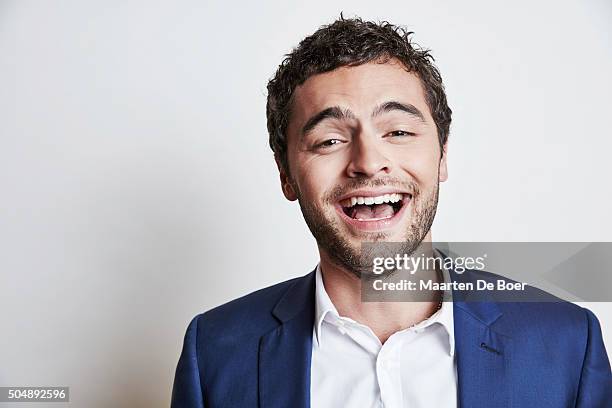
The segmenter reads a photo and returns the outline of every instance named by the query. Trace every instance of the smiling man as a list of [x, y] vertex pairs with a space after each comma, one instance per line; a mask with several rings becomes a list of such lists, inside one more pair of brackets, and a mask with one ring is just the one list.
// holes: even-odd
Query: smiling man
[[[315, 270], [304, 276], [263, 289], [195, 317], [188, 328], [176, 374], [172, 399], [172, 407], [487, 407], [610, 407], [610, 369], [597, 319], [589, 311], [566, 302], [445, 302], [442, 293], [434, 292], [430, 298], [407, 302], [362, 302], [362, 285], [372, 272], [372, 260], [362, 249], [362, 243], [399, 243], [402, 253], [410, 253], [423, 246], [430, 255], [431, 227], [437, 208], [439, 184], [447, 179], [447, 145], [451, 116], [440, 75], [429, 53], [413, 44], [408, 33], [392, 24], [341, 18], [304, 39], [285, 59], [268, 85], [268, 128], [285, 198], [299, 203], [305, 220], [319, 247], [320, 262]], [[437, 284], [456, 278], [452, 270], [423, 271]]]

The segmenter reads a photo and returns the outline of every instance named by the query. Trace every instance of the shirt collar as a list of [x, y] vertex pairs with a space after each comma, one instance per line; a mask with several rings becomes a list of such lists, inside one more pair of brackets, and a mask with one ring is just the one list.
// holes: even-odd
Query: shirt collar
[[[453, 307], [452, 294], [450, 290], [443, 292], [443, 302], [440, 309], [428, 319], [418, 324], [422, 324], [432, 319], [432, 323], [437, 322], [443, 326], [448, 336], [449, 354], [454, 357], [455, 348], [454, 325], [454, 312]], [[442, 262], [442, 272], [443, 280], [446, 284], [451, 282], [450, 273], [445, 262]], [[444, 255], [436, 249], [434, 249], [436, 256], [444, 260]]]
[[[323, 322], [328, 314], [336, 319], [341, 319], [324, 286], [320, 264], [318, 263], [315, 274], [315, 339], [318, 347], [321, 347], [321, 327]], [[442, 325], [448, 337], [449, 355], [454, 356], [455, 348], [453, 306], [452, 299], [449, 293], [445, 293], [443, 302], [440, 309], [430, 317], [414, 326], [404, 330], [421, 330], [436, 323]], [[443, 268], [442, 273], [445, 282], [450, 282], [450, 274], [443, 262]], [[441, 254], [436, 250], [436, 255], [441, 256]]]
[[324, 286], [320, 264], [318, 264], [316, 269], [315, 278], [315, 335], [317, 343], [317, 346], [321, 347], [321, 326], [325, 316], [329, 313], [336, 317], [340, 317], [329, 296], [326, 291]]

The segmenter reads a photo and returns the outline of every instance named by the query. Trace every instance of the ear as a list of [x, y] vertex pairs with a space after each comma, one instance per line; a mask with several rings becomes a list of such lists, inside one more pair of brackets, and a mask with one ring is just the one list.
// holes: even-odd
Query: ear
[[444, 145], [442, 149], [442, 155], [440, 160], [439, 171], [439, 181], [442, 182], [446, 181], [448, 178], [447, 160], [447, 156], [448, 140]]
[[293, 186], [292, 181], [289, 175], [281, 163], [277, 155], [275, 155], [275, 160], [279, 173], [281, 185], [282, 190], [284, 195], [289, 201], [293, 201], [297, 200], [297, 195]]

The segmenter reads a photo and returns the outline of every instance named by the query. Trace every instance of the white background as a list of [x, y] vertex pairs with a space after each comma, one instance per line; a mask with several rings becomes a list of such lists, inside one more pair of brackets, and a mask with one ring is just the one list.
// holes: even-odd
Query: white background
[[[433, 231], [436, 241], [612, 241], [610, 158], [612, 136], [609, 129], [612, 61], [612, 3], [606, 0], [488, 2], [484, 1], [349, 1], [294, 2], [120, 1], [1, 1], [0, 11], [0, 385], [70, 385], [72, 407], [168, 407], [172, 381], [186, 325], [193, 315], [256, 289], [309, 272], [317, 262], [316, 248], [296, 205], [283, 199], [267, 138], [265, 115], [266, 84], [283, 57], [301, 38], [344, 13], [405, 25], [416, 33], [414, 40], [432, 50], [446, 83], [449, 100], [454, 112], [449, 151], [450, 179], [442, 186], [439, 210]], [[608, 302], [589, 305], [603, 323], [608, 349], [612, 349], [612, 308]]]

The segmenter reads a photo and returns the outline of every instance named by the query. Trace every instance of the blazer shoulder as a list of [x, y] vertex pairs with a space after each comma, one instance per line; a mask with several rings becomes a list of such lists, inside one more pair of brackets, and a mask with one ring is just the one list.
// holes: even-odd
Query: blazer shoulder
[[[587, 334], [590, 318], [595, 316], [589, 310], [554, 295], [539, 288], [529, 285], [525, 285], [524, 290], [517, 292], [495, 292], [494, 296], [498, 297], [498, 306], [504, 314], [505, 319], [516, 320], [516, 326], [535, 325], [543, 332], [549, 331], [560, 334], [565, 331], [571, 334]], [[494, 282], [502, 280], [508, 283], [518, 283], [514, 280], [491, 272], [479, 270], [470, 270], [470, 280], [480, 279], [489, 282]]]
[[561, 336], [565, 335], [575, 338], [576, 335], [586, 338], [591, 319], [594, 315], [591, 311], [573, 303], [548, 295], [552, 297], [544, 301], [530, 302], [519, 302], [502, 304], [502, 309], [509, 314], [516, 317], [525, 324], [537, 325], [540, 332], [548, 332], [553, 333], [557, 336]]
[[208, 338], [220, 339], [228, 335], [234, 337], [238, 334], [252, 334], [259, 335], [273, 329], [279, 324], [272, 314], [272, 310], [291, 286], [308, 277], [307, 275], [291, 279], [263, 288], [213, 308], [196, 316], [198, 331], [201, 336]]

